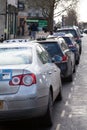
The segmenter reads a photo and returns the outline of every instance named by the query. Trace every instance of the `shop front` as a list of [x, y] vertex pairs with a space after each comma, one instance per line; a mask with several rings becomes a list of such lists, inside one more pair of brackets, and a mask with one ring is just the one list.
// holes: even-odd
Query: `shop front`
[[15, 38], [17, 30], [17, 26], [16, 28], [17, 22], [17, 17], [18, 9], [17, 4], [17, 0], [12, 1], [14, 0], [7, 0], [6, 3], [6, 15], [5, 22], [6, 20], [5, 25], [4, 33], [5, 35], [5, 39]]
[[26, 23], [29, 25], [32, 23], [36, 23], [38, 26], [38, 30], [41, 31], [44, 29], [47, 29], [48, 24], [47, 20], [41, 19], [26, 19]]

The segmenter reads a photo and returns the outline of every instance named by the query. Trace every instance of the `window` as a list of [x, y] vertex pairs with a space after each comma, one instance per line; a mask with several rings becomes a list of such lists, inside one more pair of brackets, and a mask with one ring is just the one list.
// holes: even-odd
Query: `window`
[[41, 42], [41, 43], [43, 46], [47, 51], [50, 55], [52, 57], [54, 57], [54, 55], [60, 55], [61, 57], [62, 53], [62, 52], [58, 43], [57, 42], [53, 42], [49, 41], [51, 42]]
[[28, 16], [31, 17], [31, 13], [28, 13]]
[[69, 37], [63, 37], [66, 42], [68, 45], [72, 45], [73, 42], [72, 41]]
[[60, 39], [60, 43], [62, 43], [60, 45], [63, 51], [66, 51], [64, 50], [68, 49], [68, 47], [64, 40], [62, 39]]
[[50, 62], [51, 62], [51, 60], [48, 54], [45, 49], [41, 46], [37, 46], [37, 53], [39, 58], [43, 64]]
[[31, 64], [32, 62], [32, 49], [31, 48], [21, 47], [15, 47], [13, 48], [10, 47], [6, 48], [0, 48], [0, 62], [1, 60], [0, 65], [14, 65], [27, 64]]
[[36, 17], [39, 17], [39, 13], [36, 13]]

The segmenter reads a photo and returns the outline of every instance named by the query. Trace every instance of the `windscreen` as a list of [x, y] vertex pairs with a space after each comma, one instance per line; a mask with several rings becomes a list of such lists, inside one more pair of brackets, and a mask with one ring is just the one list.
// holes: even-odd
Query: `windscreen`
[[58, 42], [52, 42], [48, 43], [50, 42], [44, 42], [46, 43], [42, 42], [41, 43], [46, 50], [47, 50], [51, 57], [54, 57], [52, 56], [57, 55], [62, 56], [63, 55], [62, 51], [60, 47], [57, 43]]
[[63, 37], [66, 42], [68, 45], [72, 45], [72, 43], [71, 39], [67, 37]]
[[32, 62], [32, 48], [22, 47], [12, 47], [14, 48], [9, 47], [7, 48], [0, 48], [0, 65], [12, 65], [27, 64], [31, 64]]

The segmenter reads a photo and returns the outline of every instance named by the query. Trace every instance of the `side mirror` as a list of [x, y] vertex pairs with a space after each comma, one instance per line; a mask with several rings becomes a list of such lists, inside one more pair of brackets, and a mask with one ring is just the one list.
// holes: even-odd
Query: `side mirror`
[[52, 57], [52, 62], [61, 62], [62, 61], [62, 57], [58, 55], [54, 55], [56, 56]]

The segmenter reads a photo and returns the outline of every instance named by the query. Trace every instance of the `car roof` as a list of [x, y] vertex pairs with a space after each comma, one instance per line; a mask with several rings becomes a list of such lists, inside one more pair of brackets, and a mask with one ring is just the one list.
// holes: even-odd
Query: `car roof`
[[58, 29], [76, 29], [80, 27], [73, 25], [75, 26], [64, 26]]
[[53, 35], [49, 35], [48, 34], [47, 39], [53, 39], [51, 38], [55, 39], [57, 36], [56, 37], [53, 33]]
[[34, 41], [37, 42], [59, 42], [57, 41], [62, 40], [64, 39], [60, 36], [56, 37], [57, 36], [50, 35], [50, 37], [48, 37], [43, 40], [44, 39], [39, 39], [38, 41], [38, 39]]
[[65, 36], [73, 38], [73, 35], [71, 33], [67, 33], [66, 35], [65, 33]]
[[40, 43], [34, 42], [36, 43], [31, 42], [27, 43], [28, 42], [21, 42], [23, 43], [18, 42], [14, 44], [12, 43], [14, 42], [9, 42], [11, 43], [6, 44], [8, 43], [2, 43], [0, 44], [0, 48], [4, 48], [8, 47], [6, 48], [10, 47], [8, 48], [13, 47], [33, 47], [37, 45], [38, 44]]
[[57, 29], [57, 31], [64, 30], [77, 30], [73, 28], [59, 28], [61, 29]]

